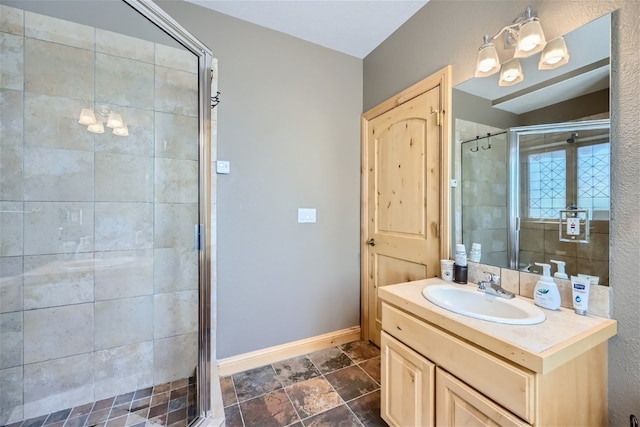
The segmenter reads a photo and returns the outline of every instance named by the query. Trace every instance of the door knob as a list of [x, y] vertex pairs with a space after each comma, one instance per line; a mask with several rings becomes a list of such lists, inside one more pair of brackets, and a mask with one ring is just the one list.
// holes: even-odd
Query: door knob
[[372, 237], [371, 239], [369, 239], [366, 243], [371, 246], [375, 246], [375, 241]]

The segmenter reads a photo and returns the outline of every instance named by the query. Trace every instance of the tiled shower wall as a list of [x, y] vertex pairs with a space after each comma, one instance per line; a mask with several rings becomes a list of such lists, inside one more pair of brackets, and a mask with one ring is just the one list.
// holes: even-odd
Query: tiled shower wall
[[[461, 165], [456, 165], [456, 170], [462, 171], [462, 195], [460, 204], [461, 210], [460, 216], [455, 222], [462, 225], [461, 241], [466, 243], [468, 252], [471, 248], [471, 243], [476, 242], [481, 244], [483, 263], [508, 266], [507, 248], [506, 244], [508, 235], [507, 185], [508, 180], [507, 133], [479, 140], [477, 152], [475, 143], [467, 143], [461, 146]], [[456, 118], [456, 144], [478, 137], [503, 131], [500, 129]], [[459, 208], [455, 211], [460, 212]]]
[[[197, 359], [198, 301], [198, 258], [193, 246], [193, 226], [198, 220], [198, 100], [197, 57], [175, 48], [0, 5], [0, 242], [0, 425], [193, 375]], [[102, 105], [122, 115], [129, 128], [129, 137], [117, 137], [107, 127], [104, 134], [94, 134], [78, 123], [79, 110], [90, 107], [100, 110]]]

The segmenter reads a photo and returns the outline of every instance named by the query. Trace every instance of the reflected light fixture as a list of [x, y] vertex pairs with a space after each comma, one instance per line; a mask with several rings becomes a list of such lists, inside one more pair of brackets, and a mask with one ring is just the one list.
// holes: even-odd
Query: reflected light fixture
[[[524, 80], [520, 62], [516, 59], [529, 57], [544, 50], [539, 65], [539, 70], [546, 70], [555, 68], [567, 63], [570, 58], [563, 40], [554, 39], [553, 43], [549, 43], [549, 49], [538, 17], [534, 15], [531, 7], [527, 6], [524, 14], [519, 16], [510, 24], [504, 27], [494, 36], [484, 35], [482, 44], [478, 52], [475, 75], [477, 77], [487, 77], [502, 69], [499, 82], [499, 86], [508, 86], [516, 84]], [[515, 47], [513, 58], [501, 66], [499, 60], [494, 41], [504, 33], [504, 44], [506, 48]]]
[[78, 123], [84, 125], [91, 125], [96, 123], [96, 118], [94, 113], [92, 109], [88, 108], [82, 108], [79, 118]]
[[520, 62], [518, 58], [513, 58], [505, 63], [502, 67], [499, 80], [499, 86], [511, 86], [521, 82], [525, 79], [524, 78]]
[[542, 52], [538, 66], [538, 70], [549, 70], [557, 68], [568, 63], [570, 56], [568, 52], [564, 37], [560, 36], [547, 43], [547, 44]]
[[88, 131], [92, 133], [100, 134], [104, 133], [104, 126], [102, 122], [103, 121], [97, 121], [96, 123], [92, 124], [90, 124], [87, 128]]
[[108, 114], [107, 127], [112, 128], [119, 128], [123, 126], [124, 124], [121, 115], [117, 113], [112, 112]]
[[127, 125], [123, 123], [122, 126], [114, 128], [112, 133], [115, 135], [120, 136], [128, 136], [129, 134]]

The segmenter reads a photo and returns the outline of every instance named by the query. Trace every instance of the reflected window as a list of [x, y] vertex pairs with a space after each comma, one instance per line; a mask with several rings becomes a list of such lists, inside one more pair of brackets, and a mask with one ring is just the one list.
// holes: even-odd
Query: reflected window
[[610, 142], [605, 142], [588, 145], [572, 146], [551, 151], [541, 151], [528, 154], [525, 166], [525, 177], [528, 190], [527, 217], [533, 219], [558, 219], [560, 210], [571, 206], [590, 210], [591, 219], [599, 219], [608, 220], [610, 205]]

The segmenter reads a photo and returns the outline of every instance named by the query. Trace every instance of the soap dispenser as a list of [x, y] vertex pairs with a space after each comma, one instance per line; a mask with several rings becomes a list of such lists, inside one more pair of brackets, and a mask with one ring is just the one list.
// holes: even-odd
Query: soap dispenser
[[557, 266], [557, 272], [553, 274], [555, 278], [563, 279], [567, 279], [569, 278], [565, 271], [565, 264], [567, 264], [563, 261], [550, 260], [551, 263], [555, 263]]
[[544, 308], [551, 310], [557, 310], [561, 304], [561, 299], [559, 291], [556, 284], [550, 274], [550, 270], [551, 266], [549, 264], [539, 263], [534, 264], [543, 268], [543, 274], [540, 279], [536, 284], [534, 292], [534, 300], [535, 304]]

